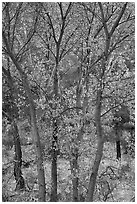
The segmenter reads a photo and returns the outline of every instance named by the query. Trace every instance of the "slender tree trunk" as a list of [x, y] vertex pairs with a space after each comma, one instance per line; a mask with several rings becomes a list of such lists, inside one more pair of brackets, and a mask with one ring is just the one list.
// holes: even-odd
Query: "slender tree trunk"
[[20, 138], [19, 136], [17, 124], [14, 121], [13, 123], [13, 132], [14, 138], [15, 150], [14, 165], [14, 174], [16, 182], [16, 189], [14, 190], [21, 190], [25, 189], [25, 183], [24, 178], [23, 178], [21, 169], [22, 163], [22, 154], [20, 142]]
[[[74, 149], [70, 151], [72, 151], [71, 155], [72, 153], [71, 168], [72, 179], [73, 195], [73, 202], [78, 202], [78, 187], [79, 183], [78, 172], [79, 171], [78, 166], [78, 147], [74, 147]], [[73, 142], [75, 142], [74, 140]]]
[[39, 193], [39, 202], [45, 202], [46, 200], [46, 195], [45, 178], [43, 162], [43, 158], [42, 149], [40, 141], [40, 138], [37, 126], [36, 118], [36, 114], [34, 106], [34, 105], [31, 101], [30, 106], [31, 117], [32, 131], [34, 139], [34, 141], [36, 149], [36, 153], [37, 165], [38, 177]]
[[86, 201], [89, 202], [93, 202], [93, 197], [96, 183], [97, 175], [98, 175], [98, 171], [101, 160], [103, 153], [103, 144], [104, 144], [103, 140], [99, 138], [98, 140], [98, 144], [95, 158], [93, 166], [92, 171], [90, 178], [88, 189], [88, 192]]
[[102, 134], [101, 119], [101, 94], [102, 96], [101, 90], [98, 90], [97, 95], [97, 102], [95, 114], [95, 120], [97, 133], [98, 141], [97, 149], [94, 162], [91, 175], [90, 178], [88, 189], [88, 190], [86, 201], [89, 202], [93, 202], [93, 198], [96, 182], [99, 167], [103, 153], [103, 147], [104, 143]]
[[[79, 157], [79, 146], [82, 139], [83, 131], [83, 127], [81, 127], [78, 133], [77, 137], [75, 141], [72, 141], [74, 144], [75, 145], [73, 149], [72, 147], [71, 153], [72, 152], [71, 171], [72, 177], [73, 195], [73, 202], [78, 202], [79, 200], [79, 171], [78, 159]], [[80, 82], [81, 84], [81, 77], [77, 85], [76, 94], [76, 107], [81, 107], [81, 87]], [[77, 111], [77, 115], [79, 115], [79, 111], [77, 108], [76, 113]], [[79, 70], [79, 74], [81, 74], [80, 71], [82, 70]], [[84, 114], [84, 110], [83, 108], [83, 112]]]
[[[50, 201], [53, 202], [57, 202], [57, 160], [58, 144], [58, 135], [57, 137], [58, 129], [58, 119], [53, 119], [53, 130], [52, 147], [52, 159], [51, 176], [51, 196]], [[58, 98], [58, 73], [57, 75], [58, 69], [57, 71], [58, 67], [58, 58], [56, 61], [56, 65], [54, 77], [54, 84], [53, 86], [55, 102], [54, 106], [55, 104], [54, 110], [56, 113], [57, 109], [56, 105]]]
[[50, 201], [53, 202], [57, 202], [57, 160], [58, 142], [57, 133], [58, 129], [57, 131], [58, 127], [57, 122], [55, 119], [53, 122], [53, 133], [52, 148], [52, 159], [51, 174], [51, 196]]
[[[71, 168], [72, 178], [73, 194], [73, 202], [78, 202], [78, 198], [79, 194], [78, 195], [79, 179], [78, 175], [79, 171], [78, 158], [79, 152], [79, 148], [80, 136], [81, 133], [79, 132], [75, 141], [72, 142], [75, 144], [74, 148], [72, 148], [72, 155]], [[78, 82], [76, 93], [76, 107], [80, 107], [81, 103], [80, 99], [81, 100], [80, 96], [81, 94], [81, 93], [79, 89], [80, 89], [79, 84]], [[79, 114], [79, 110], [77, 110], [77, 114]]]
[[[59, 61], [61, 60], [62, 54], [60, 54], [60, 50], [63, 37], [65, 30], [65, 24], [68, 13], [69, 14], [71, 7], [71, 3], [69, 3], [69, 5], [66, 11], [64, 13], [62, 3], [59, 3], [59, 8], [61, 19], [61, 26], [58, 38], [56, 36], [56, 31], [52, 22], [50, 15], [47, 13], [48, 18], [52, 29], [52, 36], [54, 40], [56, 46], [55, 61], [55, 68], [54, 77], [53, 88], [55, 103], [54, 111], [56, 112], [58, 111], [57, 108], [59, 106], [55, 105], [58, 103], [58, 93], [59, 89], [58, 78], [58, 69]], [[55, 119], [53, 122], [53, 126], [52, 151], [52, 162], [51, 175], [52, 179], [51, 188], [51, 196], [50, 200], [56, 202], [57, 200], [57, 161], [58, 143], [58, 119]]]
[[[7, 77], [7, 81], [10, 88], [10, 94], [12, 102], [11, 106], [11, 110], [9, 114], [9, 120], [12, 125], [12, 128], [14, 140], [15, 149], [14, 166], [14, 174], [16, 182], [16, 186], [15, 190], [21, 190], [25, 189], [25, 183], [24, 178], [23, 178], [21, 169], [22, 163], [22, 153], [20, 141], [20, 138], [16, 121], [18, 117], [18, 110], [15, 100], [16, 102], [17, 97], [16, 95], [16, 91], [14, 85], [10, 72], [10, 70], [6, 70], [3, 66], [3, 71], [6, 77]], [[8, 60], [9, 62], [9, 59]]]

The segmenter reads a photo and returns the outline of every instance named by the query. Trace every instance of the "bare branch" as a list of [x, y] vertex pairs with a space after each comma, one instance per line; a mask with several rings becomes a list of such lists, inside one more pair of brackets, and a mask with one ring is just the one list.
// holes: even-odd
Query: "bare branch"
[[65, 20], [67, 16], [71, 9], [72, 3], [73, 2], [70, 2], [66, 12], [64, 18]]
[[80, 109], [81, 110], [84, 108], [82, 107], [69, 107], [71, 108], [67, 108], [63, 111], [57, 116], [55, 118], [61, 117], [61, 115], [62, 115], [66, 112], [70, 110]]
[[110, 32], [110, 36], [112, 36], [115, 30], [118, 26], [121, 19], [125, 11], [127, 4], [126, 2], [124, 5], [125, 6], [123, 6], [121, 11], [118, 17], [112, 27], [111, 31]]
[[60, 61], [66, 49], [66, 47], [68, 43], [71, 38], [75, 33], [76, 31], [79, 27], [80, 26], [77, 26], [74, 31], [70, 34], [66, 40], [66, 41], [63, 47], [62, 51], [60, 55]]
[[52, 30], [53, 37], [56, 44], [57, 44], [57, 38], [56, 40], [55, 30], [50, 16], [48, 12], [45, 14], [47, 15], [49, 20], [49, 24]]
[[102, 3], [100, 2], [98, 2], [100, 8], [102, 20], [102, 22], [106, 36], [106, 38], [109, 38], [109, 34], [106, 22], [104, 15], [103, 6], [102, 8]]
[[135, 98], [131, 98], [131, 99], [125, 101], [118, 104], [119, 105], [114, 106], [109, 109], [104, 113], [100, 116], [102, 117], [108, 113], [112, 110], [120, 106], [124, 103], [135, 100]]
[[62, 6], [62, 2], [60, 2], [58, 3], [60, 10], [62, 20], [62, 22], [64, 18]]
[[42, 40], [45, 44], [47, 49], [51, 52], [54, 57], [55, 59], [56, 57], [54, 53], [50, 48], [48, 45], [49, 45], [39, 33], [37, 31], [37, 34]]
[[21, 54], [22, 56], [22, 51], [28, 44], [30, 42], [36, 31], [37, 22], [38, 20], [38, 16], [37, 16], [34, 23], [34, 26], [33, 31], [31, 28], [28, 36], [28, 38], [24, 44], [20, 49], [16, 56], [17, 59]]
[[[105, 33], [106, 37], [106, 41], [105, 50], [106, 60], [108, 56], [108, 52], [110, 44], [110, 37], [107, 26], [104, 15], [103, 6], [102, 8], [102, 3], [100, 2], [98, 3], [100, 8], [102, 19], [102, 21]], [[105, 70], [105, 67], [104, 67], [102, 75], [102, 77]]]
[[113, 52], [112, 51], [116, 49], [117, 47], [118, 49], [117, 45], [121, 46], [119, 44], [121, 43], [127, 38], [131, 35], [134, 34], [134, 31], [132, 32], [131, 33], [126, 35], [115, 43], [110, 50], [109, 54]]
[[15, 17], [16, 15], [14, 24], [13, 28], [12, 37], [11, 47], [11, 51], [13, 49], [13, 45], [15, 37], [15, 34], [14, 36], [17, 22], [20, 12], [21, 6], [22, 8], [23, 3], [19, 3], [19, 5], [17, 9], [16, 10]]

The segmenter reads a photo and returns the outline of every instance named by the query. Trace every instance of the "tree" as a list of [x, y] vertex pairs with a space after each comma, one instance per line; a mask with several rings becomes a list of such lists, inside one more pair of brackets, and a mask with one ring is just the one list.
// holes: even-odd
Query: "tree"
[[[37, 164], [39, 195], [39, 201], [72, 201], [76, 202], [81, 201], [120, 201], [116, 194], [122, 186], [123, 182], [127, 175], [133, 177], [128, 167], [130, 164], [125, 165], [122, 162], [126, 160], [125, 153], [133, 162], [134, 158], [134, 153], [130, 155], [130, 151], [134, 152], [134, 70], [135, 65], [134, 52], [134, 3], [116, 3], [112, 2], [96, 3], [87, 3], [83, 2], [75, 3], [60, 2], [48, 3], [36, 2], [32, 3], [3, 3], [3, 66], [7, 72], [6, 58], [9, 58], [11, 77], [17, 90], [9, 90], [5, 83], [4, 86], [8, 92], [4, 95], [13, 93], [17, 95], [17, 103], [19, 118], [17, 125], [28, 117], [33, 131], [28, 133], [33, 135], [33, 139], [36, 149], [36, 153], [37, 161], [31, 163], [33, 168]], [[27, 193], [32, 197], [37, 197], [35, 188], [35, 196], [32, 196], [33, 191]], [[29, 150], [32, 154], [34, 156], [33, 150]], [[115, 148], [117, 143], [117, 153]]]
[[[58, 142], [58, 132], [59, 122], [58, 118], [54, 116], [55, 114], [57, 115], [60, 107], [56, 104], [60, 104], [61, 92], [59, 84], [60, 80], [59, 79], [60, 70], [60, 66], [59, 66], [63, 57], [70, 52], [73, 47], [67, 48], [68, 45], [77, 28], [73, 28], [75, 29], [70, 34], [68, 30], [68, 26], [71, 20], [69, 16], [72, 8], [73, 3], [62, 4], [64, 3], [58, 3], [56, 4], [54, 3], [56, 10], [53, 9], [53, 13], [57, 13], [54, 17], [50, 15], [48, 9], [47, 11], [43, 3], [42, 7], [45, 13], [43, 17], [45, 20], [45, 15], [47, 16], [47, 21], [49, 26], [49, 30], [48, 31], [50, 36], [53, 43], [52, 45], [48, 44], [49, 45], [45, 45], [48, 52], [50, 51], [54, 58], [54, 65], [50, 79], [48, 85], [50, 85], [52, 78], [53, 80], [53, 95], [52, 93], [53, 100], [52, 111], [54, 112], [53, 116], [53, 131], [52, 152], [52, 170], [51, 174], [52, 176], [52, 180], [51, 201], [57, 201], [57, 162]], [[59, 19], [55, 25], [56, 20], [55, 16], [57, 15], [58, 19]], [[68, 34], [67, 38], [65, 35], [68, 33]], [[53, 5], [51, 3], [51, 9]]]
[[[115, 21], [109, 25], [109, 24], [106, 20], [110, 14], [110, 13], [105, 14], [103, 8], [108, 5], [106, 5], [101, 3], [98, 3], [101, 15], [101, 22], [103, 26], [105, 36], [103, 53], [101, 55], [100, 64], [98, 64], [98, 69], [97, 67], [98, 73], [98, 77], [97, 75], [98, 81], [98, 88], [96, 98], [95, 118], [96, 130], [97, 130], [98, 144], [97, 150], [93, 167], [92, 172], [90, 178], [89, 186], [88, 188], [87, 201], [93, 201], [93, 195], [95, 187], [98, 169], [99, 169], [99, 165], [102, 157], [103, 151], [103, 146], [104, 142], [102, 130], [101, 117], [101, 109], [102, 105], [103, 93], [105, 86], [105, 80], [107, 69], [106, 71], [107, 66], [106, 65], [112, 52], [116, 49], [116, 45], [117, 45], [121, 44], [124, 40], [130, 36], [130, 34], [127, 34], [123, 36], [119, 35], [119, 37], [118, 41], [114, 42], [114, 40], [113, 36], [115, 32], [115, 31], [119, 26], [121, 24], [121, 20], [124, 15], [127, 5], [127, 3], [121, 6], [121, 9]], [[126, 18], [124, 22], [128, 22], [130, 18]], [[109, 4], [108, 7], [109, 9]]]
[[[22, 153], [20, 141], [20, 138], [16, 121], [18, 118], [18, 110], [16, 102], [17, 99], [16, 92], [12, 77], [9, 69], [7, 71], [3, 66], [3, 73], [7, 82], [7, 85], [9, 89], [8, 97], [10, 98], [11, 102], [12, 103], [9, 103], [9, 99], [8, 102], [9, 104], [6, 104], [7, 102], [6, 100], [5, 103], [3, 109], [5, 117], [6, 117], [11, 125], [11, 127], [13, 134], [15, 149], [14, 167], [14, 174], [16, 182], [16, 190], [23, 190], [25, 187], [25, 182], [23, 177], [22, 176], [21, 165], [22, 167]], [[6, 97], [4, 98], [6, 99]]]
[[[23, 5], [22, 3], [16, 4], [16, 9], [14, 17], [10, 16], [9, 8], [10, 9], [14, 8], [12, 3], [6, 3], [4, 9], [3, 18], [4, 16], [4, 21], [3, 30], [2, 34], [4, 47], [3, 48], [5, 54], [9, 56], [12, 62], [16, 68], [20, 75], [26, 95], [29, 101], [30, 109], [31, 120], [32, 128], [37, 155], [37, 167], [38, 173], [39, 193], [39, 201], [45, 201], [45, 180], [43, 162], [41, 147], [39, 135], [37, 125], [36, 118], [35, 107], [31, 91], [27, 74], [25, 72], [22, 67], [22, 63], [20, 62], [18, 57], [21, 51], [26, 48], [26, 46], [32, 37], [35, 31], [36, 21], [37, 23], [38, 17], [35, 13], [35, 18], [33, 24], [31, 25], [35, 26], [32, 28], [33, 32], [31, 34], [26, 40], [26, 41], [21, 48], [20, 46], [18, 50], [16, 47], [17, 39], [18, 39], [17, 32], [18, 27], [16, 25], [21, 26], [20, 21], [24, 19], [20, 18], [19, 22], [19, 17], [21, 17], [21, 13], [21, 9]], [[16, 39], [15, 37], [16, 34]]]

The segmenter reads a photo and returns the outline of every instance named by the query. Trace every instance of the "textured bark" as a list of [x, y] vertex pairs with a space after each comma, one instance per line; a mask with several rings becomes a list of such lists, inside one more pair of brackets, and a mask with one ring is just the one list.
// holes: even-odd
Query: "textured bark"
[[[50, 201], [53, 202], [57, 202], [57, 160], [58, 144], [58, 135], [57, 137], [58, 129], [58, 119], [53, 119], [53, 129], [52, 146], [52, 159], [51, 176], [51, 194]], [[56, 60], [56, 64], [54, 76], [54, 81], [53, 85], [54, 97], [55, 101], [56, 101], [54, 105], [53, 103], [53, 108], [56, 113], [57, 108], [56, 105], [58, 98], [58, 72], [57, 74], [58, 70], [58, 57]]]
[[90, 178], [88, 189], [88, 191], [86, 201], [89, 202], [93, 202], [93, 198], [96, 182], [99, 167], [103, 153], [103, 147], [104, 143], [103, 139], [101, 123], [101, 100], [102, 94], [101, 90], [98, 90], [97, 95], [97, 100], [95, 114], [95, 120], [97, 133], [98, 141], [97, 149], [94, 162], [91, 175]]
[[79, 183], [78, 172], [78, 148], [75, 147], [72, 154], [71, 169], [71, 173], [73, 178], [72, 179], [73, 194], [73, 202], [78, 202], [78, 187]]
[[57, 133], [58, 129], [57, 121], [55, 119], [53, 122], [53, 132], [52, 147], [52, 159], [51, 174], [51, 196], [50, 201], [53, 202], [57, 202], [57, 161], [58, 143]]
[[37, 167], [38, 177], [39, 193], [39, 202], [45, 202], [46, 200], [46, 195], [45, 178], [43, 162], [43, 158], [42, 149], [40, 141], [40, 137], [38, 131], [36, 120], [36, 115], [34, 105], [33, 103], [30, 104], [31, 116], [32, 132], [33, 132], [34, 142], [36, 150]]
[[[71, 170], [72, 176], [73, 180], [72, 178], [73, 194], [73, 202], [78, 202], [79, 200], [79, 194], [78, 190], [79, 186], [79, 179], [78, 175], [79, 171], [78, 159], [79, 155], [79, 145], [81, 141], [83, 133], [82, 130], [82, 126], [79, 131], [75, 142], [74, 140], [73, 143], [75, 143], [76, 146], [72, 150], [72, 155]], [[77, 83], [76, 96], [76, 107], [81, 107], [81, 88], [80, 81], [81, 83], [81, 79], [80, 77], [78, 84]], [[81, 75], [80, 71], [81, 73], [80, 67], [78, 71], [80, 76], [81, 76]], [[77, 115], [79, 115], [79, 111], [77, 108], [76, 113], [77, 111]]]
[[23, 178], [21, 169], [22, 163], [22, 154], [20, 142], [20, 138], [18, 132], [18, 128], [15, 122], [13, 124], [13, 131], [14, 139], [15, 149], [14, 164], [14, 174], [16, 182], [16, 189], [14, 190], [21, 190], [25, 189], [25, 183], [24, 178]]
[[[72, 158], [71, 163], [71, 168], [72, 180], [73, 196], [73, 202], [78, 202], [78, 198], [79, 194], [78, 195], [79, 179], [78, 175], [79, 169], [78, 160], [79, 150], [79, 146], [80, 140], [82, 136], [81, 134], [81, 130], [79, 130], [79, 132], [75, 141], [74, 139], [72, 142], [73, 143], [76, 145], [71, 149]], [[81, 105], [81, 101], [79, 100], [81, 100], [80, 96], [81, 94], [79, 89], [80, 87], [78, 82], [76, 93], [76, 107], [80, 107]], [[77, 114], [79, 114], [79, 110], [77, 108]]]
[[53, 151], [52, 154], [52, 164], [51, 171], [51, 175], [52, 179], [51, 177], [52, 181], [50, 182], [52, 182], [51, 191], [51, 196], [50, 201], [53, 202], [57, 202], [57, 154], [56, 156], [57, 151], [55, 150], [51, 150]]
[[93, 197], [96, 183], [97, 175], [98, 175], [98, 171], [101, 160], [103, 153], [103, 144], [104, 144], [103, 140], [99, 138], [98, 141], [98, 143], [96, 155], [93, 166], [92, 171], [90, 178], [88, 189], [87, 199], [85, 200], [88, 202], [93, 202]]

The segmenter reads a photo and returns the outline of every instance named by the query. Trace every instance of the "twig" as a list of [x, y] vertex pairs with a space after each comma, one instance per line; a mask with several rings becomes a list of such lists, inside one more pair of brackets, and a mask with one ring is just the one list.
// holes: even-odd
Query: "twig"
[[134, 100], [136, 99], [134, 98], [132, 98], [128, 100], [120, 103], [117, 105], [112, 107], [104, 113], [100, 116], [102, 117], [112, 110], [118, 107], [124, 103]]

